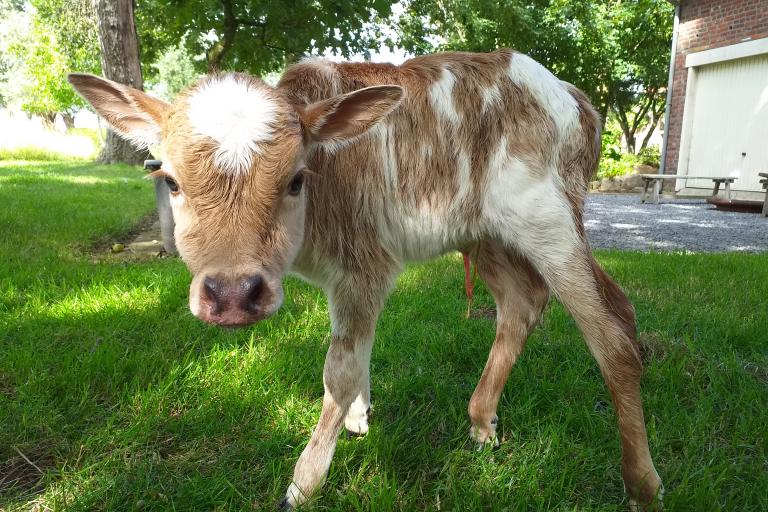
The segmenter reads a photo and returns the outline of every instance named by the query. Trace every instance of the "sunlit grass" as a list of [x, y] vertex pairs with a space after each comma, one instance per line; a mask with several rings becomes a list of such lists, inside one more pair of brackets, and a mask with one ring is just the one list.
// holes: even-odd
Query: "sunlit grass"
[[29, 118], [25, 115], [20, 115], [4, 110], [0, 115], [0, 161], [37, 161], [85, 160], [95, 158], [102, 147], [105, 133], [91, 128], [73, 128], [66, 130], [62, 127], [54, 128], [46, 126], [40, 122], [39, 118]]
[[[187, 311], [188, 273], [178, 260], [129, 263], [110, 257], [92, 258], [93, 243], [119, 239], [153, 208], [152, 188], [139, 169], [74, 163], [0, 164], [0, 413], [0, 479], [26, 467], [16, 448], [45, 471], [42, 480], [33, 468], [16, 486], [0, 483], [0, 509], [25, 510], [36, 504], [56, 510], [270, 510], [282, 494], [321, 409], [323, 356], [329, 342], [327, 306], [321, 292], [295, 279], [286, 280], [286, 306], [273, 318], [247, 330], [230, 331], [204, 326]], [[341, 439], [325, 488], [308, 508], [320, 510], [623, 510], [626, 506], [620, 474], [617, 429], [605, 386], [570, 317], [554, 302], [514, 370], [500, 405], [502, 445], [497, 451], [475, 453], [468, 442], [467, 403], [481, 372], [495, 332], [492, 319], [466, 319], [460, 259], [450, 255], [434, 263], [410, 268], [401, 278], [380, 320], [372, 366], [374, 414], [370, 433], [363, 439]], [[635, 305], [647, 358], [643, 390], [652, 451], [665, 484], [668, 510], [768, 510], [766, 431], [768, 420], [768, 309], [768, 255], [677, 255], [600, 252], [599, 259], [628, 292]], [[491, 295], [480, 285], [474, 308], [492, 308]]]
[[0, 148], [0, 161], [7, 161], [15, 163], [22, 163], [33, 161], [52, 161], [71, 160], [73, 161], [84, 160], [84, 157], [71, 156], [52, 150], [35, 146], [23, 146], [14, 148]]

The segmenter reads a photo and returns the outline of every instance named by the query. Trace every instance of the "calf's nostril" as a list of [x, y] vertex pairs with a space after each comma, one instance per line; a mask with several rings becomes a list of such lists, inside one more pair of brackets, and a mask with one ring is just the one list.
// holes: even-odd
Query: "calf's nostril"
[[210, 277], [205, 277], [203, 284], [203, 299], [210, 307], [214, 311], [220, 310], [223, 288], [223, 284], [220, 280]]
[[243, 280], [241, 284], [244, 294], [244, 307], [249, 311], [256, 312], [260, 308], [259, 301], [261, 297], [263, 289], [263, 278], [260, 276], [252, 276]]

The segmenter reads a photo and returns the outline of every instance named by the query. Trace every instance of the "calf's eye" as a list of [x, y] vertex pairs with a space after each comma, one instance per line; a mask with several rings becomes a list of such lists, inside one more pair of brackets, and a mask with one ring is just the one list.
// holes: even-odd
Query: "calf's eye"
[[288, 194], [292, 196], [297, 196], [301, 191], [303, 185], [304, 177], [303, 172], [299, 171], [293, 178], [289, 185], [288, 190]]
[[178, 193], [179, 189], [178, 185], [174, 179], [168, 176], [165, 177], [165, 182], [167, 185], [171, 193]]

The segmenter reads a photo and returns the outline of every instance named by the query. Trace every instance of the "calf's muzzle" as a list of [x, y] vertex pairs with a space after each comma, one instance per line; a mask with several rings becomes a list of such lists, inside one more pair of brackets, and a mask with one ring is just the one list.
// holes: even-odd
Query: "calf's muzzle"
[[200, 293], [200, 309], [198, 317], [205, 322], [230, 327], [239, 327], [251, 324], [265, 317], [265, 301], [268, 294], [263, 277], [259, 275], [254, 275], [229, 280], [214, 276], [205, 276]]

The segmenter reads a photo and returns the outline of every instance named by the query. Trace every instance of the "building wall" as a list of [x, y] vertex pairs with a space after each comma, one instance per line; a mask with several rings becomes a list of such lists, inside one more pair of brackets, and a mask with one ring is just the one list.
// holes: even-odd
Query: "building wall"
[[669, 132], [665, 162], [665, 174], [676, 174], [678, 162], [687, 80], [686, 55], [701, 51], [768, 37], [768, 0], [682, 0], [681, 4], [676, 59], [668, 128]]

